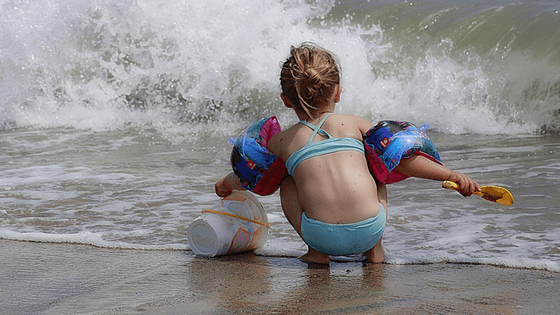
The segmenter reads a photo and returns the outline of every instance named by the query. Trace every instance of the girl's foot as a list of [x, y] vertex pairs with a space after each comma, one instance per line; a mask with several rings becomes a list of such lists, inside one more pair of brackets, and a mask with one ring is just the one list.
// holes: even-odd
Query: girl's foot
[[330, 259], [329, 255], [320, 252], [309, 247], [308, 252], [305, 254], [299, 257], [299, 259], [304, 260], [302, 261], [320, 264], [328, 264], [330, 263]]
[[364, 253], [365, 256], [367, 260], [368, 261], [372, 263], [382, 263], [384, 260], [384, 253], [381, 241], [381, 239], [373, 248]]

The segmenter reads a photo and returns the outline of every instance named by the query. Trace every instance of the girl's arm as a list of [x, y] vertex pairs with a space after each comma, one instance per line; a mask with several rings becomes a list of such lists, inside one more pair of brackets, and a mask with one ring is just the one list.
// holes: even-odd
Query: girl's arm
[[367, 120], [359, 116], [355, 116], [355, 120], [354, 122], [360, 131], [361, 135], [363, 135], [373, 127], [373, 124]]
[[479, 184], [467, 175], [449, 169], [421, 155], [415, 155], [406, 159], [402, 159], [400, 163], [396, 166], [394, 170], [408, 176], [441, 181], [449, 180], [458, 184], [459, 186], [459, 192], [465, 196], [470, 196], [473, 192], [481, 190]]
[[232, 190], [245, 190], [241, 184], [238, 178], [233, 171], [220, 180], [215, 184], [215, 190], [216, 194], [220, 197], [225, 197], [229, 195], [234, 191]]

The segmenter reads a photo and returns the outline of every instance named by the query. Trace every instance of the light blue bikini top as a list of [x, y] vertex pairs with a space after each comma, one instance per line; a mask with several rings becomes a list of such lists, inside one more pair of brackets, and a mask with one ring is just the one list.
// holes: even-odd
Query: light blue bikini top
[[[286, 167], [289, 175], [293, 175], [293, 172], [298, 165], [303, 161], [312, 157], [323, 155], [339, 151], [351, 150], [360, 152], [365, 155], [365, 150], [363, 142], [357, 139], [348, 137], [342, 138], [334, 138], [321, 128], [325, 121], [333, 113], [328, 113], [317, 126], [303, 120], [299, 122], [307, 126], [313, 130], [313, 132], [307, 144], [299, 150], [291, 155], [285, 162]], [[328, 139], [315, 142], [311, 142], [317, 133], [321, 134], [328, 137]]]

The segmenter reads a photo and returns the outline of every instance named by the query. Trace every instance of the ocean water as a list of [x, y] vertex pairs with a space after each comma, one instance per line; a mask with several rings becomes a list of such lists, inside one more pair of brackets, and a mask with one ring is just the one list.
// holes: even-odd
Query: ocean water
[[[560, 12], [559, 1], [444, 1], [319, 1], [305, 0], [129, 1], [47, 0], [37, 3], [32, 1], [0, 0], [0, 238], [9, 240], [85, 244], [104, 248], [154, 250], [188, 250], [187, 225], [219, 200], [212, 190], [215, 181], [230, 171], [228, 138], [237, 135], [253, 121], [276, 114], [284, 127], [296, 122], [296, 117], [280, 103], [279, 69], [291, 46], [310, 40], [336, 53], [342, 67], [344, 92], [336, 112], [361, 115], [374, 122], [383, 119], [396, 119], [431, 125], [428, 134], [436, 144], [446, 166], [469, 174], [483, 184], [504, 186], [514, 194], [515, 202], [510, 208], [475, 197], [465, 198], [433, 181], [411, 179], [389, 186], [389, 217], [384, 239], [388, 263], [399, 264], [448, 262], [484, 264], [560, 271]], [[278, 194], [260, 198], [272, 224], [265, 247], [256, 251], [260, 255], [297, 257], [306, 248], [282, 214]]]

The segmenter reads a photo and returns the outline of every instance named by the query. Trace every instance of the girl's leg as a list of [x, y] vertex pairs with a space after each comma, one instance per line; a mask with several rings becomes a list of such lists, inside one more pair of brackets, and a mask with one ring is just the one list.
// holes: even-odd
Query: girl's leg
[[[295, 183], [292, 177], [290, 176], [283, 180], [280, 191], [281, 202], [283, 211], [286, 217], [301, 238], [302, 237], [301, 228], [301, 221], [303, 210], [299, 203], [297, 191]], [[327, 264], [330, 262], [329, 256], [310, 247], [308, 247], [308, 252], [299, 258], [303, 260], [316, 263]]]
[[[368, 261], [374, 263], [382, 263], [384, 259], [384, 253], [382, 245], [382, 237], [375, 246], [371, 249], [364, 253]], [[387, 217], [388, 215], [388, 211], [387, 192], [386, 185], [378, 184], [378, 188], [377, 193], [379, 201], [385, 209]]]

